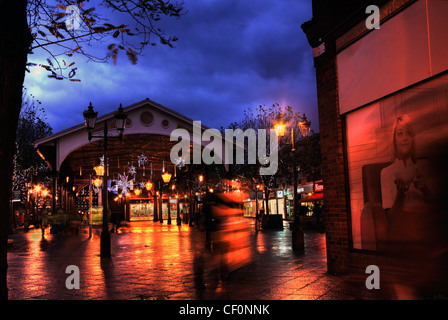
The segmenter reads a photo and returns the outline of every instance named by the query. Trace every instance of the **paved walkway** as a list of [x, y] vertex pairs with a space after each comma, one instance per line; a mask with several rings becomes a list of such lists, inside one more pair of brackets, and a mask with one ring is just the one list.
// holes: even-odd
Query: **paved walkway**
[[[93, 237], [89, 238], [88, 230], [85, 226], [78, 235], [51, 235], [48, 228], [43, 239], [40, 230], [31, 229], [27, 234], [20, 230], [9, 237], [15, 241], [8, 251], [8, 277], [9, 299], [14, 300], [40, 299], [61, 300], [75, 299], [82, 300], [111, 300], [115, 299], [134, 300], [197, 300], [208, 299], [256, 300], [371, 299], [375, 298], [367, 289], [349, 284], [342, 278], [328, 274], [326, 270], [326, 257], [325, 234], [306, 230], [305, 235], [306, 246], [304, 255], [295, 253], [291, 250], [291, 231], [286, 227], [281, 231], [252, 232], [251, 246], [254, 255], [250, 263], [233, 272], [227, 277], [221, 278], [216, 270], [218, 264], [213, 262], [211, 254], [204, 254], [205, 233], [194, 227], [171, 225], [149, 222], [130, 223], [118, 233], [111, 233], [112, 258], [102, 260], [99, 255], [99, 230], [94, 230]], [[80, 273], [80, 289], [67, 289], [66, 280], [70, 275], [65, 272], [68, 265], [78, 266]]]

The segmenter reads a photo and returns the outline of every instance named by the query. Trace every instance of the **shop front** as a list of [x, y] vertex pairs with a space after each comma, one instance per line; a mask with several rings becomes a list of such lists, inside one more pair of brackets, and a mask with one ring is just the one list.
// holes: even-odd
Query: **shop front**
[[[313, 1], [313, 18], [302, 26], [313, 48], [318, 100], [322, 159], [322, 177], [325, 184], [325, 223], [328, 272], [335, 273], [353, 272], [359, 275], [364, 274], [368, 265], [381, 267], [382, 285], [391, 285], [396, 298], [419, 298], [432, 291], [445, 293], [448, 287], [447, 266], [446, 200], [447, 194], [448, 97], [448, 43], [446, 39], [448, 3], [444, 1], [382, 1], [379, 7], [381, 14], [381, 28], [366, 30], [365, 6], [359, 3], [359, 10], [353, 9], [353, 4], [342, 5]], [[331, 8], [335, 15], [327, 15]]]
[[[159, 198], [157, 210], [159, 211], [156, 213], [157, 219], [154, 218], [155, 212], [154, 200], [151, 198], [132, 198], [126, 201], [130, 202], [126, 206], [127, 211], [129, 212], [129, 216], [127, 216], [127, 221], [157, 221], [160, 217], [160, 199]], [[180, 215], [181, 219], [185, 219], [188, 214], [188, 208], [189, 206], [185, 199], [179, 199], [176, 197], [168, 197], [163, 199], [161, 206], [161, 215], [163, 222], [169, 219], [173, 220], [177, 220], [178, 215]]]
[[[285, 220], [294, 220], [294, 198], [293, 187], [283, 189], [277, 189], [271, 192], [268, 202], [269, 210], [269, 214], [274, 215], [280, 215]], [[302, 185], [298, 185], [297, 192], [300, 207], [299, 212], [305, 212], [304, 215], [312, 216], [313, 212], [313, 208], [317, 200], [321, 206], [323, 199], [323, 188], [322, 181], [318, 183], [309, 183]], [[264, 208], [265, 204], [264, 192], [258, 190], [258, 197], [254, 191], [249, 193], [249, 196], [243, 204], [244, 208], [244, 217], [256, 218], [257, 203], [258, 201], [258, 212], [265, 212]]]
[[148, 199], [141, 199], [139, 200], [132, 200], [132, 201], [129, 205], [129, 221], [152, 221], [154, 218], [154, 203]]

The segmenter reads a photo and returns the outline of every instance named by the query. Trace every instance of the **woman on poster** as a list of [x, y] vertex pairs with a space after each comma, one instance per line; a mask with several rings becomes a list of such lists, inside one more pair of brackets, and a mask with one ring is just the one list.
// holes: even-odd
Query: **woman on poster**
[[393, 134], [393, 147], [394, 155], [393, 162], [381, 171], [381, 187], [382, 205], [386, 213], [388, 222], [387, 239], [387, 250], [391, 258], [396, 260], [392, 270], [395, 275], [391, 280], [399, 298], [415, 298], [419, 295], [411, 288], [421, 288], [422, 284], [435, 279], [430, 279], [435, 266], [431, 262], [431, 258], [436, 250], [438, 237], [436, 229], [435, 216], [431, 201], [429, 165], [429, 161], [417, 157], [415, 134], [409, 116], [399, 116], [395, 123]]
[[388, 210], [389, 215], [397, 214], [400, 212], [409, 210], [414, 211], [416, 210], [425, 211], [426, 201], [430, 194], [427, 184], [428, 164], [427, 160], [417, 159], [415, 141], [415, 134], [408, 116], [399, 116], [396, 121], [393, 134], [393, 142], [394, 158], [392, 163], [381, 171], [381, 185], [382, 205], [384, 209]]

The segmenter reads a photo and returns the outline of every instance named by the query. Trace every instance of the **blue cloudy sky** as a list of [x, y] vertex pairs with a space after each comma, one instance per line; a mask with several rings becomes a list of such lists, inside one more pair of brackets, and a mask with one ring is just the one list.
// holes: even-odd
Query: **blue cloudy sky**
[[[168, 33], [179, 37], [174, 49], [161, 45], [146, 48], [136, 65], [132, 65], [123, 54], [116, 64], [87, 62], [84, 56], [73, 57], [78, 69], [76, 76], [81, 82], [58, 81], [47, 77], [47, 73], [35, 67], [26, 76], [24, 85], [45, 107], [48, 121], [56, 132], [83, 122], [82, 112], [91, 101], [99, 115], [116, 110], [121, 102], [125, 106], [148, 98], [212, 128], [220, 128], [240, 119], [247, 108], [278, 103], [282, 106], [292, 106], [296, 111], [305, 113], [312, 122], [312, 129], [318, 132], [317, 100], [312, 51], [300, 26], [312, 17], [311, 0], [185, 0], [184, 8], [189, 12], [179, 20], [166, 21], [162, 26]], [[48, 55], [44, 50], [35, 50], [35, 54], [29, 56], [29, 61], [43, 63]], [[101, 57], [107, 53], [107, 43], [99, 43], [88, 49]]]

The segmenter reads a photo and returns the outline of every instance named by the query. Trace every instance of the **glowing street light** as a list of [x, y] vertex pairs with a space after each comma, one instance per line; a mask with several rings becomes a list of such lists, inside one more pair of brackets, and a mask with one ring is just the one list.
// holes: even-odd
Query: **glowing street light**
[[[92, 135], [96, 122], [98, 113], [93, 110], [92, 102], [90, 103], [87, 110], [82, 113], [85, 121], [85, 125], [88, 133], [88, 139], [90, 142], [92, 138], [98, 138], [103, 139], [104, 155], [104, 162], [103, 169], [97, 168], [103, 172], [97, 172], [102, 174], [103, 180], [105, 184], [103, 191], [103, 223], [100, 244], [100, 257], [111, 257], [111, 246], [110, 235], [108, 227], [108, 206], [107, 169], [107, 155], [108, 139], [113, 138], [108, 136], [108, 125], [107, 118], [104, 122], [103, 131], [103, 135], [92, 136]], [[120, 106], [114, 114], [116, 129], [118, 132], [118, 137], [121, 141], [126, 122], [127, 116], [123, 109], [121, 103]]]
[[171, 179], [171, 175], [172, 176], [170, 173], [166, 172], [165, 171], [162, 175], [162, 180], [163, 178], [164, 183], [169, 183]]
[[96, 188], [100, 188], [102, 184], [103, 180], [101, 178], [97, 177], [97, 178], [93, 180], [93, 183]]
[[278, 137], [283, 137], [285, 134], [286, 126], [282, 123], [278, 123], [274, 125], [274, 128], [276, 132]]
[[[292, 247], [294, 251], [304, 251], [304, 237], [303, 232], [299, 226], [298, 207], [299, 206], [298, 201], [297, 187], [298, 183], [298, 177], [295, 160], [295, 152], [296, 150], [294, 144], [294, 130], [291, 126], [291, 140], [292, 148], [291, 150], [293, 166], [293, 175], [294, 179], [293, 192], [293, 201], [294, 207], [293, 211], [294, 219], [292, 230]], [[299, 130], [303, 138], [307, 137], [310, 131], [311, 122], [307, 120], [307, 119], [304, 113], [300, 122], [298, 122]]]
[[145, 183], [145, 189], [146, 187], [147, 191], [150, 191], [152, 189], [153, 185], [154, 184], [149, 181]]
[[103, 165], [98, 165], [94, 167], [94, 168], [96, 175], [100, 176], [104, 176], [104, 173], [105, 169]]

